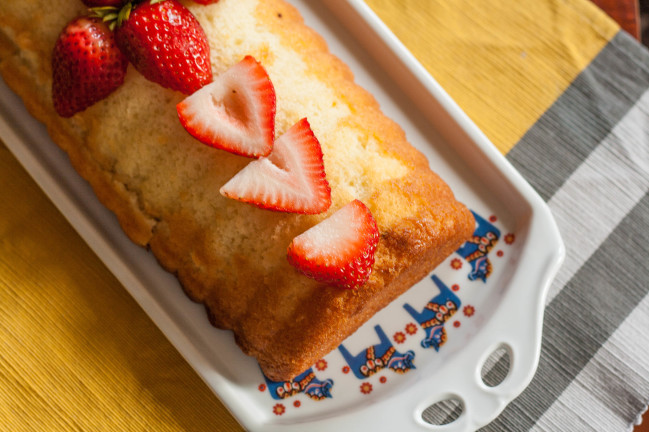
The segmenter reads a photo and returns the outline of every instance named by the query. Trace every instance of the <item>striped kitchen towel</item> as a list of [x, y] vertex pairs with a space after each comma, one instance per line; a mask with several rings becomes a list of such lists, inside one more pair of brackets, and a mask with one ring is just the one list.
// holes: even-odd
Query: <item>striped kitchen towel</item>
[[[588, 0], [365, 0], [387, 25], [548, 203], [562, 233], [568, 255], [547, 296], [540, 363], [531, 384], [484, 431], [630, 431], [649, 400], [649, 130], [649, 53]], [[116, 431], [234, 431], [242, 428], [42, 193], [4, 146], [0, 146], [0, 307], [0, 431]], [[495, 376], [508, 365], [502, 360], [492, 365]]]
[[506, 156], [547, 201], [560, 227], [567, 249], [567, 258], [549, 292], [540, 365], [533, 383], [522, 396], [507, 409], [491, 430], [628, 430], [646, 406], [649, 398], [649, 244], [649, 57], [646, 50], [624, 32], [619, 32], [575, 79], [568, 88]]
[[649, 402], [649, 151], [649, 52], [590, 2], [577, 0], [509, 1], [407, 1], [369, 0], [372, 7], [548, 203], [559, 225], [567, 250], [566, 260], [548, 294], [540, 364], [531, 385], [484, 431], [585, 431], [589, 430], [630, 431]]

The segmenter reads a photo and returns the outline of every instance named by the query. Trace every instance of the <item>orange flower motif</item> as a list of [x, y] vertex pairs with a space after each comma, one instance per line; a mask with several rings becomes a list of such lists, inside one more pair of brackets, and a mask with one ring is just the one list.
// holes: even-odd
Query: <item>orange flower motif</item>
[[515, 235], [513, 233], [509, 233], [505, 235], [504, 240], [507, 245], [514, 243], [515, 239]]
[[404, 343], [406, 339], [406, 337], [404, 333], [402, 332], [396, 332], [393, 337], [394, 341], [399, 344]]
[[286, 409], [284, 405], [280, 403], [277, 404], [273, 406], [273, 413], [278, 416], [279, 416], [283, 415], [286, 411]]
[[414, 335], [417, 331], [418, 329], [417, 325], [411, 322], [406, 325], [405, 328], [406, 333], [410, 335]]
[[367, 394], [371, 393], [373, 389], [371, 384], [367, 382], [365, 382], [361, 384], [360, 389], [361, 393], [366, 394]]
[[463, 308], [463, 312], [465, 316], [470, 317], [474, 315], [475, 311], [475, 307], [471, 305], [468, 305]]
[[319, 371], [324, 371], [328, 366], [328, 364], [326, 360], [324, 359], [319, 359], [315, 364], [315, 368]]
[[452, 259], [450, 264], [453, 269], [457, 270], [461, 269], [462, 265], [462, 261], [458, 258], [453, 258], [455, 259]]

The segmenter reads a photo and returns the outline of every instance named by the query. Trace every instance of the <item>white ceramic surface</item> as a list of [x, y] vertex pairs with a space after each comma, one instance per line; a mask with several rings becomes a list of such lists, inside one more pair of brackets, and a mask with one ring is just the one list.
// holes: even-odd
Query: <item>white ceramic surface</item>
[[[312, 430], [424, 430], [471, 431], [491, 421], [531, 380], [539, 358], [544, 297], [565, 253], [562, 242], [548, 207], [432, 78], [361, 0], [319, 2], [290, 0], [304, 15], [307, 23], [324, 36], [333, 52], [350, 65], [359, 83], [376, 95], [384, 111], [404, 128], [410, 141], [428, 157], [432, 168], [450, 184], [458, 197], [483, 219], [476, 230], [485, 244], [481, 252], [469, 244], [447, 259], [434, 272], [378, 314], [334, 351], [313, 365], [310, 386], [284, 399], [271, 397], [274, 384], [265, 380], [254, 360], [241, 354], [230, 333], [210, 327], [202, 307], [188, 300], [173, 277], [162, 270], [148, 252], [132, 244], [122, 232], [112, 214], [99, 204], [87, 184], [73, 171], [66, 157], [51, 141], [44, 128], [27, 113], [18, 98], [0, 81], [0, 136], [38, 184], [202, 378], [246, 429], [271, 431]], [[512, 364], [505, 380], [493, 388], [484, 384], [480, 372], [487, 357], [498, 347], [506, 347]], [[422, 414], [431, 404], [451, 397], [461, 401], [463, 414], [452, 423], [437, 427], [424, 421]], [[382, 361], [370, 363], [377, 371], [365, 378], [357, 361], [371, 346], [378, 355], [389, 349]], [[469, 277], [472, 270], [489, 265], [489, 277]], [[426, 304], [446, 306], [431, 315]]]

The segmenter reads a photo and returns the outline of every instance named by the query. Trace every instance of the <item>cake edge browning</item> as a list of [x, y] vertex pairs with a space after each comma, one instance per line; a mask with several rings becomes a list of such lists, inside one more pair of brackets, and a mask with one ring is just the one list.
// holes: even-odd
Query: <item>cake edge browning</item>
[[[282, 353], [271, 358], [256, 349], [261, 343], [248, 347], [244, 341], [237, 341], [246, 352], [256, 357], [265, 375], [274, 380], [281, 380], [298, 375], [341, 343], [378, 312], [389, 305], [402, 294], [424, 278], [467, 240], [473, 233], [475, 222], [469, 210], [462, 204], [456, 201], [444, 201], [428, 215], [402, 220], [400, 224], [382, 232], [376, 255], [377, 262], [369, 281], [357, 290], [339, 290], [325, 286], [318, 286], [307, 302], [303, 304], [301, 310], [294, 313], [296, 322], [309, 321], [308, 331], [299, 325], [285, 326], [278, 328], [267, 346], [283, 346]], [[446, 223], [440, 224], [440, 219], [444, 219]]]
[[[392, 182], [387, 187], [401, 190], [425, 205], [418, 206], [419, 213], [382, 230], [373, 275], [366, 285], [357, 290], [349, 291], [326, 287], [309, 280], [304, 283], [310, 297], [295, 314], [295, 322], [311, 322], [305, 327], [293, 324], [264, 322], [264, 309], [248, 314], [249, 322], [240, 322], [219, 307], [219, 301], [203, 294], [216, 280], [209, 276], [197, 274], [187, 265], [192, 263], [169, 243], [170, 237], [163, 231], [168, 227], [146, 213], [137, 194], [116, 179], [113, 173], [104, 171], [75, 135], [75, 119], [60, 121], [51, 106], [50, 91], [42, 81], [40, 89], [23, 77], [41, 74], [20, 58], [17, 45], [0, 33], [0, 72], [11, 89], [22, 98], [29, 112], [46, 126], [54, 142], [66, 152], [75, 170], [90, 183], [100, 202], [115, 214], [124, 232], [134, 243], [151, 249], [162, 267], [176, 275], [189, 298], [204, 304], [211, 323], [217, 327], [234, 331], [236, 342], [246, 354], [256, 357], [265, 375], [272, 380], [287, 380], [299, 374], [336, 347], [371, 317], [424, 277], [465, 241], [473, 233], [474, 223], [472, 215], [464, 205], [456, 201], [450, 188], [435, 174], [430, 171], [426, 158], [407, 142], [403, 130], [382, 114], [374, 97], [351, 81], [353, 77], [347, 66], [329, 52], [323, 40], [305, 25], [290, 5], [280, 1], [271, 1], [272, 5], [287, 8], [284, 16], [314, 39], [320, 61], [325, 57], [338, 72], [334, 74], [344, 84], [342, 88], [365, 109], [365, 117], [381, 124], [386, 139], [385, 150], [392, 154], [399, 154], [412, 169], [406, 177]], [[381, 208], [381, 195], [377, 192], [376, 196], [369, 197], [367, 204], [375, 209]], [[265, 337], [257, 336], [256, 327], [271, 326]], [[291, 278], [305, 278], [288, 266]], [[256, 278], [255, 274], [246, 275], [248, 283]], [[236, 282], [244, 286], [245, 280]], [[275, 300], [268, 303], [271, 308]]]
[[75, 127], [73, 118], [67, 122], [60, 121], [51, 103], [51, 88], [43, 86], [37, 89], [35, 82], [24, 79], [28, 76], [38, 75], [39, 71], [31, 70], [26, 62], [20, 61], [17, 54], [18, 47], [9, 40], [4, 34], [0, 32], [0, 52], [3, 56], [0, 60], [0, 73], [8, 87], [20, 97], [28, 112], [45, 126], [52, 140], [67, 154], [71, 164], [78, 174], [88, 182], [101, 203], [115, 214], [120, 225], [131, 241], [140, 246], [148, 246], [156, 221], [145, 213], [140, 205], [138, 196], [127, 189], [124, 184], [114, 179], [112, 173], [103, 171], [83, 145], [78, 145], [73, 131]]

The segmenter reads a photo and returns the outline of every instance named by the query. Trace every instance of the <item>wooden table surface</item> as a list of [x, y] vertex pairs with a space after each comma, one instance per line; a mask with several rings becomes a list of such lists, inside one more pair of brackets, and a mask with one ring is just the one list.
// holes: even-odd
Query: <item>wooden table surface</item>
[[596, 4], [610, 16], [617, 21], [621, 27], [637, 39], [640, 40], [641, 33], [640, 10], [640, 4], [638, 0], [591, 0]]

